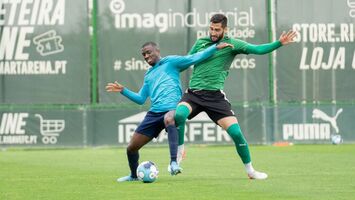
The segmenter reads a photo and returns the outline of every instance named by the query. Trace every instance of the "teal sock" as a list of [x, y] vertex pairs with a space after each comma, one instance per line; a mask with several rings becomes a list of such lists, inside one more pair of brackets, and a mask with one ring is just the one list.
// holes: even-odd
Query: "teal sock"
[[232, 138], [235, 144], [236, 148], [237, 151], [241, 159], [244, 164], [252, 162], [251, 161], [251, 159], [247, 141], [246, 140], [244, 137], [239, 125], [240, 124], [232, 124], [232, 125], [228, 127], [227, 131], [228, 133]]
[[175, 122], [177, 126], [179, 135], [179, 138], [178, 145], [180, 145], [184, 144], [184, 140], [185, 128], [186, 121], [190, 113], [190, 112], [187, 106], [185, 105], [180, 105], [178, 106], [177, 106], [175, 114]]

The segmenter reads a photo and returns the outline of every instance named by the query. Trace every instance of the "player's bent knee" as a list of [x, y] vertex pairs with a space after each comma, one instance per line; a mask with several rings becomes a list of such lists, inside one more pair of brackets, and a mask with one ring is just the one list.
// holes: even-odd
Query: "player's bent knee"
[[[186, 106], [188, 105], [183, 104], [179, 104], [176, 110], [175, 115], [175, 122], [179, 125], [185, 123], [190, 113], [190, 109]], [[182, 103], [184, 103], [183, 101]]]
[[186, 122], [187, 118], [184, 114], [180, 112], [176, 112], [175, 115], [175, 121], [177, 125], [178, 125], [182, 124]]
[[167, 116], [164, 118], [164, 122], [166, 126], [173, 125], [175, 125], [175, 121], [174, 116]]
[[239, 125], [238, 124], [234, 124], [228, 128], [227, 133], [234, 139], [239, 139], [243, 137], [243, 135]]
[[235, 131], [237, 132], [230, 133], [230, 136], [233, 138], [237, 138], [238, 139], [242, 137], [242, 133], [239, 131]]
[[128, 145], [126, 149], [127, 153], [134, 153], [138, 152], [139, 149], [136, 147], [132, 145]]

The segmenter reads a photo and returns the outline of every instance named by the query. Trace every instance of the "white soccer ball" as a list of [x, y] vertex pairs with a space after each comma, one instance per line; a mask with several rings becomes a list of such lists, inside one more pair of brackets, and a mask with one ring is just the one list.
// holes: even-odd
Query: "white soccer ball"
[[151, 183], [155, 181], [157, 179], [159, 171], [158, 170], [157, 166], [153, 162], [149, 161], [145, 161], [141, 163], [140, 163], [137, 169], [137, 175], [140, 180], [141, 180], [145, 183]]
[[331, 139], [332, 143], [332, 144], [337, 145], [341, 143], [342, 143], [343, 140], [342, 139], [341, 135], [332, 135]]

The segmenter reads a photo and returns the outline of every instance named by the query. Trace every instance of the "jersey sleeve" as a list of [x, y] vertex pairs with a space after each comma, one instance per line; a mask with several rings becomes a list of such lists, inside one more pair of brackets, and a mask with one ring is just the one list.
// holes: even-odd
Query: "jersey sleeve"
[[[205, 60], [214, 54], [217, 50], [217, 49], [216, 45], [213, 45], [202, 51], [185, 56], [176, 56], [173, 62], [180, 71], [184, 70], [191, 66], [192, 65], [196, 64], [204, 60]], [[191, 52], [195, 52], [194, 49], [193, 47]]]
[[249, 52], [251, 54], [256, 54], [260, 55], [264, 54], [269, 53], [277, 49], [282, 46], [281, 42], [279, 41], [274, 41], [276, 42], [269, 43], [258, 45], [249, 44], [247, 47], [247, 52]]
[[233, 44], [235, 53], [238, 54], [242, 53], [243, 54], [255, 54], [260, 55], [272, 52], [273, 51], [282, 46], [281, 42], [277, 40], [277, 41], [270, 43], [269, 43], [258, 45], [251, 44], [241, 40], [233, 40]]
[[247, 50], [247, 46], [250, 44], [245, 41], [237, 39], [231, 39], [230, 42], [233, 46], [233, 52], [236, 54], [248, 54]]
[[125, 87], [121, 93], [123, 95], [132, 101], [140, 105], [144, 104], [148, 96], [148, 86], [147, 84], [143, 84], [143, 85], [139, 92], [137, 93], [134, 92]]

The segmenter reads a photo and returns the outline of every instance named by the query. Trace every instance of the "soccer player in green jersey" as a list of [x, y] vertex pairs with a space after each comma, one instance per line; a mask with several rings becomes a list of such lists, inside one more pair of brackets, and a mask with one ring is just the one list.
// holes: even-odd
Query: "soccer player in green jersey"
[[197, 40], [189, 53], [192, 54], [203, 50], [214, 44], [222, 42], [232, 44], [234, 48], [225, 48], [219, 51], [213, 56], [202, 62], [194, 66], [193, 71], [188, 90], [184, 94], [176, 109], [175, 117], [175, 121], [178, 127], [179, 133], [178, 162], [180, 162], [184, 153], [184, 131], [186, 120], [194, 117], [200, 112], [205, 111], [211, 119], [225, 130], [231, 137], [235, 144], [237, 152], [245, 166], [246, 171], [250, 179], [266, 179], [268, 174], [256, 171], [252, 165], [248, 144], [244, 137], [235, 115], [231, 108], [231, 105], [223, 92], [224, 83], [228, 75], [230, 66], [233, 61], [235, 56], [239, 54], [266, 54], [286, 44], [292, 43], [296, 34], [294, 31], [284, 32], [277, 41], [270, 43], [259, 45], [253, 45], [241, 40], [231, 38], [226, 35], [227, 27], [227, 17], [222, 14], [214, 14], [210, 20], [209, 37], [202, 38]]

